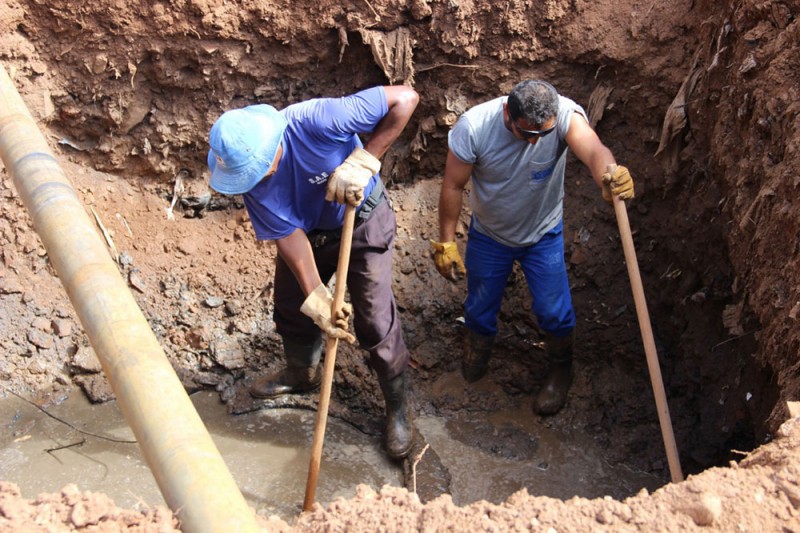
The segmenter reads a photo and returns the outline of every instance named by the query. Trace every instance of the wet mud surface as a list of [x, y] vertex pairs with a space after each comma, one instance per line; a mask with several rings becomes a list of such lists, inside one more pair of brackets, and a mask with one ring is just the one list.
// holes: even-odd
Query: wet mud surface
[[[353, 498], [359, 484], [378, 490], [385, 485], [406, 488], [425, 503], [448, 493], [458, 506], [484, 501], [500, 504], [518, 490], [565, 500], [577, 496], [588, 498], [607, 496], [623, 499], [644, 489], [653, 490], [662, 485], [660, 478], [636, 472], [624, 465], [610, 465], [598, 444], [578, 435], [563, 434], [531, 423], [520, 423], [520, 412], [500, 412], [487, 419], [477, 419], [468, 414], [446, 418], [427, 416], [416, 420], [418, 439], [408, 459], [398, 462], [386, 458], [379, 435], [366, 434], [331, 410], [315, 499], [325, 506], [339, 498]], [[142, 511], [166, 505], [134, 438], [115, 402], [91, 404], [77, 391], [58, 404], [43, 408], [14, 395], [0, 402], [0, 413], [5, 437], [0, 448], [0, 477], [17, 485], [25, 497], [32, 498], [41, 493], [53, 493], [70, 484], [105, 494], [121, 507]], [[289, 523], [301, 513], [315, 424], [314, 395], [307, 397], [308, 407], [301, 402], [264, 405], [233, 415], [214, 392], [193, 393], [192, 401], [249, 504], [262, 516], [276, 515]]]
[[[43, 410], [16, 397], [0, 400], [0, 418], [5, 429], [0, 456], [0, 474], [4, 480], [14, 482], [28, 499], [42, 493], [55, 493], [72, 483], [84, 489], [104, 493], [122, 507], [143, 510], [166, 505], [154, 478], [140, 452], [133, 436], [115, 402], [91, 404], [77, 391], [62, 403]], [[301, 512], [306, 483], [315, 418], [315, 412], [296, 409], [269, 409], [238, 416], [230, 416], [216, 394], [207, 391], [192, 394], [192, 401], [247, 501], [261, 516], [277, 515], [289, 521]], [[324, 502], [353, 497], [357, 484], [362, 483], [378, 489], [385, 484], [397, 486], [402, 485], [402, 470], [385, 457], [378, 437], [368, 437], [341, 420], [331, 419], [326, 432], [326, 447], [317, 489], [317, 497]]]

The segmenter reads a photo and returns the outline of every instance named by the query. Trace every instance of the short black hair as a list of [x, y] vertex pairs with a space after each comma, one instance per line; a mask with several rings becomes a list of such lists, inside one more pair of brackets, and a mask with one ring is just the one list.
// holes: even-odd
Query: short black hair
[[542, 80], [526, 80], [517, 84], [512, 90], [508, 97], [507, 102], [509, 114], [512, 121], [522, 118], [531, 123], [540, 126], [557, 115], [559, 106], [558, 93], [552, 85]]

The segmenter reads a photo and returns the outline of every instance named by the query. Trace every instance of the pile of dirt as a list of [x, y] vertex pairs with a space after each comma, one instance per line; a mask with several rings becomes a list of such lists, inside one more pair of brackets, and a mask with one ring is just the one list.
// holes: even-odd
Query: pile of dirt
[[[279, 107], [311, 97], [345, 94], [374, 84], [410, 83], [422, 98], [406, 133], [385, 157], [383, 174], [398, 218], [394, 286], [412, 356], [412, 375], [418, 412], [444, 415], [465, 409], [478, 416], [527, 403], [545, 374], [539, 332], [520, 273], [512, 275], [501, 312], [498, 346], [488, 375], [494, 387], [443, 392], [442, 383], [459, 368], [463, 286], [442, 280], [430, 261], [428, 239], [438, 235], [437, 202], [448, 129], [467, 107], [506, 92], [521, 78], [545, 78], [588, 109], [602, 139], [635, 176], [638, 194], [629, 212], [682, 464], [691, 480], [623, 501], [574, 499], [566, 502], [517, 493], [501, 506], [479, 503], [455, 509], [444, 496], [420, 500], [401, 489], [363, 490], [353, 502], [337, 502], [299, 518], [296, 528], [369, 530], [370, 520], [439, 528], [468, 519], [500, 528], [552, 526], [558, 529], [680, 529], [712, 519], [720, 529], [794, 527], [798, 504], [795, 432], [776, 438], [800, 387], [800, 254], [799, 165], [797, 3], [680, 1], [669, 5], [634, 0], [585, 3], [511, 1], [501, 8], [488, 1], [338, 2], [162, 2], [143, 7], [104, 1], [89, 4], [11, 0], [0, 6], [0, 58], [89, 211], [113, 240], [119, 267], [186, 389], [216, 388], [224, 401], [255, 375], [281, 366], [280, 345], [271, 316], [273, 244], [256, 242], [240, 199], [216, 196], [206, 187], [206, 134], [213, 120], [226, 109], [263, 101]], [[566, 255], [579, 324], [576, 379], [567, 408], [544, 424], [589, 434], [607, 448], [608, 459], [669, 479], [616, 223], [585, 170], [573, 159], [568, 166], [565, 206]], [[46, 406], [79, 387], [96, 402], [114, 397], [6, 170], [0, 180], [0, 349], [0, 376], [8, 388]], [[378, 433], [382, 406], [377, 383], [357, 348], [341, 347], [334, 386], [336, 414], [369, 433]], [[0, 509], [6, 520], [41, 512], [57, 500], [73, 508], [57, 515], [68, 516], [85, 495], [69, 487], [64, 494], [24, 503], [14, 488], [3, 486], [4, 500], [30, 510]], [[167, 511], [131, 514], [113, 510], [114, 520], [175, 526]], [[462, 244], [470, 213], [465, 209], [459, 234]]]
[[41, 494], [34, 500], [27, 500], [22, 497], [18, 488], [13, 484], [0, 481], [0, 528], [4, 531], [65, 531], [69, 530], [144, 531], [180, 531], [178, 521], [170, 510], [162, 507], [140, 512], [118, 508], [111, 499], [104, 495], [88, 492], [82, 492], [74, 485], [68, 485], [58, 494]]

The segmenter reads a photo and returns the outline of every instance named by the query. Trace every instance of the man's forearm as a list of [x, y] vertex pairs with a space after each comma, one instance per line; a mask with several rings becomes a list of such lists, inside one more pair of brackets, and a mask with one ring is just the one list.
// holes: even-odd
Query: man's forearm
[[443, 187], [440, 193], [439, 210], [440, 242], [451, 242], [455, 240], [455, 233], [458, 220], [462, 206], [462, 190]]
[[390, 86], [384, 88], [387, 96], [388, 112], [378, 124], [364, 147], [368, 151], [377, 158], [381, 158], [391, 145], [400, 135], [409, 121], [419, 101], [419, 96], [414, 90], [404, 86]]
[[290, 235], [277, 241], [278, 252], [287, 265], [293, 273], [305, 295], [307, 296], [318, 286], [323, 283], [320, 277], [314, 261], [313, 251], [307, 237], [302, 230], [297, 229]]

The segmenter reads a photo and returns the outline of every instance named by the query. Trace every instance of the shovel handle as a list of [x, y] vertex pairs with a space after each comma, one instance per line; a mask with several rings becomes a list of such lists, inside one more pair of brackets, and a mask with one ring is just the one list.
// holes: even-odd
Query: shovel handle
[[[684, 479], [681, 469], [667, 402], [649, 315], [627, 213], [625, 202], [617, 195], [613, 195], [613, 204], [619, 229], [632, 290], [638, 319], [660, 423], [663, 440], [665, 445], [672, 482], [678, 482]], [[615, 163], [607, 166], [607, 172], [613, 176], [616, 169]]]
[[[310, 511], [314, 502], [326, 427], [338, 342], [337, 338], [330, 336], [327, 339], [318, 409], [313, 439], [303, 510]], [[331, 317], [335, 316], [335, 312], [343, 306], [346, 289], [346, 285], [355, 219], [355, 207], [348, 203], [345, 208], [344, 221], [341, 237], [334, 292], [331, 313]]]

